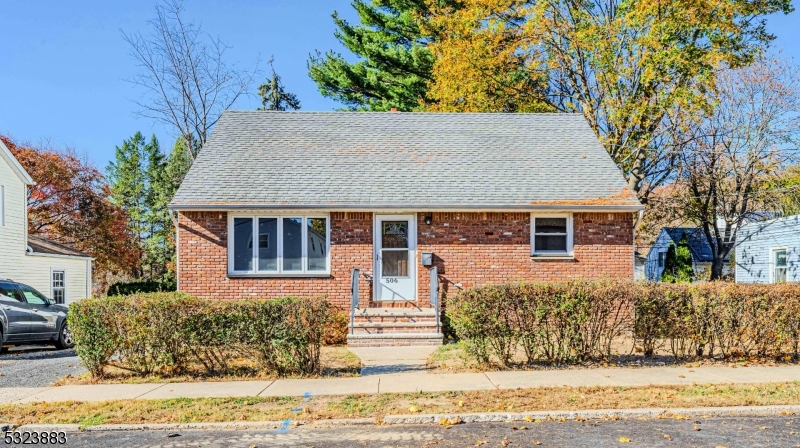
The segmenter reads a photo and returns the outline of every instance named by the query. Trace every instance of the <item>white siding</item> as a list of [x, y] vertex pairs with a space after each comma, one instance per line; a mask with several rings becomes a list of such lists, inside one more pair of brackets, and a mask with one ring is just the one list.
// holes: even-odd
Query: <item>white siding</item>
[[0, 157], [0, 185], [4, 186], [5, 225], [0, 228], [0, 277], [8, 277], [7, 268], [13, 265], [12, 260], [21, 258], [24, 254], [26, 247], [26, 228], [25, 224], [26, 214], [25, 186], [3, 157]]
[[800, 282], [800, 214], [766, 221], [751, 223], [741, 227], [737, 235], [736, 260], [736, 281], [742, 283], [769, 283], [773, 281], [772, 274], [774, 267], [772, 256], [772, 250], [778, 248], [787, 249], [787, 282]]
[[15, 281], [30, 285], [48, 297], [52, 298], [51, 287], [52, 278], [51, 273], [53, 269], [66, 271], [66, 304], [88, 297], [91, 293], [86, 288], [91, 283], [87, 281], [88, 260], [84, 259], [39, 255], [27, 255], [23, 257], [23, 263], [28, 267], [9, 277]]
[[87, 297], [91, 294], [91, 280], [86, 278], [92, 261], [80, 258], [31, 255], [26, 254], [27, 242], [26, 190], [24, 184], [17, 176], [4, 159], [0, 156], [0, 183], [3, 187], [5, 198], [5, 225], [0, 227], [0, 278], [6, 278], [30, 285], [47, 296], [51, 297], [51, 268], [62, 268], [66, 270], [66, 295], [67, 303]]

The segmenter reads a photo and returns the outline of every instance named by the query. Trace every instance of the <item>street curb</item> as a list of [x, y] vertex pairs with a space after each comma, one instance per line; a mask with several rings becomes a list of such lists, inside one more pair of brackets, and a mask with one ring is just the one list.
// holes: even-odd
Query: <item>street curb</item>
[[464, 423], [479, 422], [518, 422], [538, 420], [547, 420], [564, 419], [568, 420], [617, 418], [621, 419], [642, 418], [671, 418], [690, 415], [697, 416], [717, 417], [740, 416], [757, 416], [800, 413], [800, 405], [775, 405], [771, 406], [702, 407], [698, 408], [651, 408], [629, 409], [612, 409], [569, 411], [544, 411], [513, 413], [505, 412], [483, 413], [421, 414], [401, 415], [386, 415], [381, 423], [389, 425], [440, 423], [444, 419], [455, 421], [459, 420]]
[[295, 427], [306, 424], [306, 421], [271, 421], [249, 422], [224, 422], [202, 423], [181, 423], [159, 424], [104, 424], [85, 427], [85, 431], [128, 431], [151, 430], [174, 430], [197, 429], [213, 429], [222, 430], [226, 429], [243, 430], [275, 429]]
[[311, 421], [305, 426], [311, 428], [327, 428], [351, 426], [377, 425], [377, 418], [348, 418], [346, 419], [331, 419]]
[[[536, 420], [617, 419], [650, 418], [678, 418], [691, 416], [712, 417], [789, 415], [800, 414], [800, 405], [773, 405], [769, 406], [746, 406], [724, 407], [611, 409], [570, 411], [566, 410], [524, 412], [505, 412], [392, 415], [385, 416], [380, 423], [385, 425], [438, 424], [444, 419], [466, 423], [489, 422], [531, 422]], [[377, 425], [378, 421], [374, 418], [348, 418], [310, 421], [300, 420], [237, 422], [146, 424], [105, 424], [86, 427], [82, 430], [93, 432], [114, 431], [176, 430], [200, 430], [205, 429], [228, 430], [248, 430], [287, 429], [302, 426], [310, 428], [323, 428]], [[0, 424], [3, 431], [71, 432], [81, 432], [81, 424], [33, 424], [20, 426], [16, 428], [11, 424]]]
[[[17, 427], [13, 430], [16, 432], [36, 432], [40, 433], [45, 432], [64, 432], [75, 433], [81, 431], [81, 425], [77, 424], [29, 424]], [[11, 429], [5, 430], [10, 431]]]

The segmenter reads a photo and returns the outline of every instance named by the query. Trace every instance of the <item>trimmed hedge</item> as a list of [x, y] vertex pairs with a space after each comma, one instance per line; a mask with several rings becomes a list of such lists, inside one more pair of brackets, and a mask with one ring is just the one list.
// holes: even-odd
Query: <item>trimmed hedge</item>
[[103, 376], [105, 368], [110, 365], [142, 375], [158, 372], [182, 372], [188, 365], [201, 366], [209, 373], [229, 372], [231, 360], [238, 358], [253, 359], [262, 370], [284, 375], [294, 373], [313, 374], [320, 373], [319, 350], [322, 339], [322, 331], [331, 315], [331, 306], [322, 299], [285, 298], [272, 300], [247, 299], [228, 301], [197, 299], [181, 293], [153, 293], [84, 300], [71, 304], [68, 320], [76, 342], [76, 350], [83, 363], [94, 376]]
[[107, 296], [127, 295], [139, 293], [169, 292], [173, 292], [177, 290], [177, 285], [175, 279], [163, 281], [147, 280], [128, 282], [120, 282], [112, 284], [107, 291]]
[[753, 356], [780, 357], [791, 356], [797, 359], [800, 342], [800, 284], [741, 284], [718, 282], [690, 284], [634, 283], [627, 281], [568, 281], [552, 283], [525, 283], [492, 285], [465, 290], [447, 300], [447, 317], [457, 336], [464, 340], [471, 354], [484, 363], [493, 355], [504, 365], [511, 363], [516, 353], [524, 353], [524, 362], [565, 363], [607, 358], [612, 352], [612, 342], [633, 342], [648, 358], [658, 351], [668, 350], [674, 358]]

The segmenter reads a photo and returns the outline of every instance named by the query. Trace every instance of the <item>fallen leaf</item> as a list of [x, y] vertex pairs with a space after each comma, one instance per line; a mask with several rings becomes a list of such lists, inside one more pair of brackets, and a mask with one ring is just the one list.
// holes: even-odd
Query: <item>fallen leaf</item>
[[460, 400], [457, 405], [459, 407], [463, 407], [464, 405], [464, 401], [462, 400]]
[[510, 442], [506, 439], [504, 439], [501, 441], [501, 445], [505, 447], [506, 446], [507, 446], [512, 443]]
[[413, 405], [409, 407], [409, 412], [414, 413], [418, 412], [419, 410], [417, 406], [413, 406]]
[[664, 433], [663, 438], [668, 440], [672, 440], [672, 437], [670, 435], [666, 434], [665, 435]]
[[532, 442], [535, 445], [542, 445], [542, 442], [538, 441], [540, 440], [533, 439]]
[[619, 438], [619, 441], [623, 443], [629, 443], [632, 441], [627, 437], [623, 436]]
[[686, 378], [685, 375], [678, 375], [679, 378]]
[[529, 429], [525, 426], [521, 426], [520, 425], [519, 430], [527, 430]]
[[478, 446], [483, 445], [487, 443], [484, 439], [484, 441], [478, 440], [477, 440], [475, 444], [475, 446]]
[[523, 420], [527, 422], [531, 422], [533, 419], [529, 416], [524, 416]]

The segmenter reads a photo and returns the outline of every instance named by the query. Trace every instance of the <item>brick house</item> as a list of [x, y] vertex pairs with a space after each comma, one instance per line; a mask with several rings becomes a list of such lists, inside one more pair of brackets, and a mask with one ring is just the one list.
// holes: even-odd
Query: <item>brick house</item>
[[359, 292], [350, 345], [436, 344], [442, 341], [432, 303], [464, 288], [482, 284], [523, 280], [542, 281], [570, 278], [634, 278], [633, 232], [636, 214], [642, 208], [621, 174], [580, 114], [384, 113], [228, 111], [223, 114], [169, 207], [177, 215], [178, 289], [200, 297], [225, 299], [323, 295], [340, 308], [350, 310], [353, 277]]

